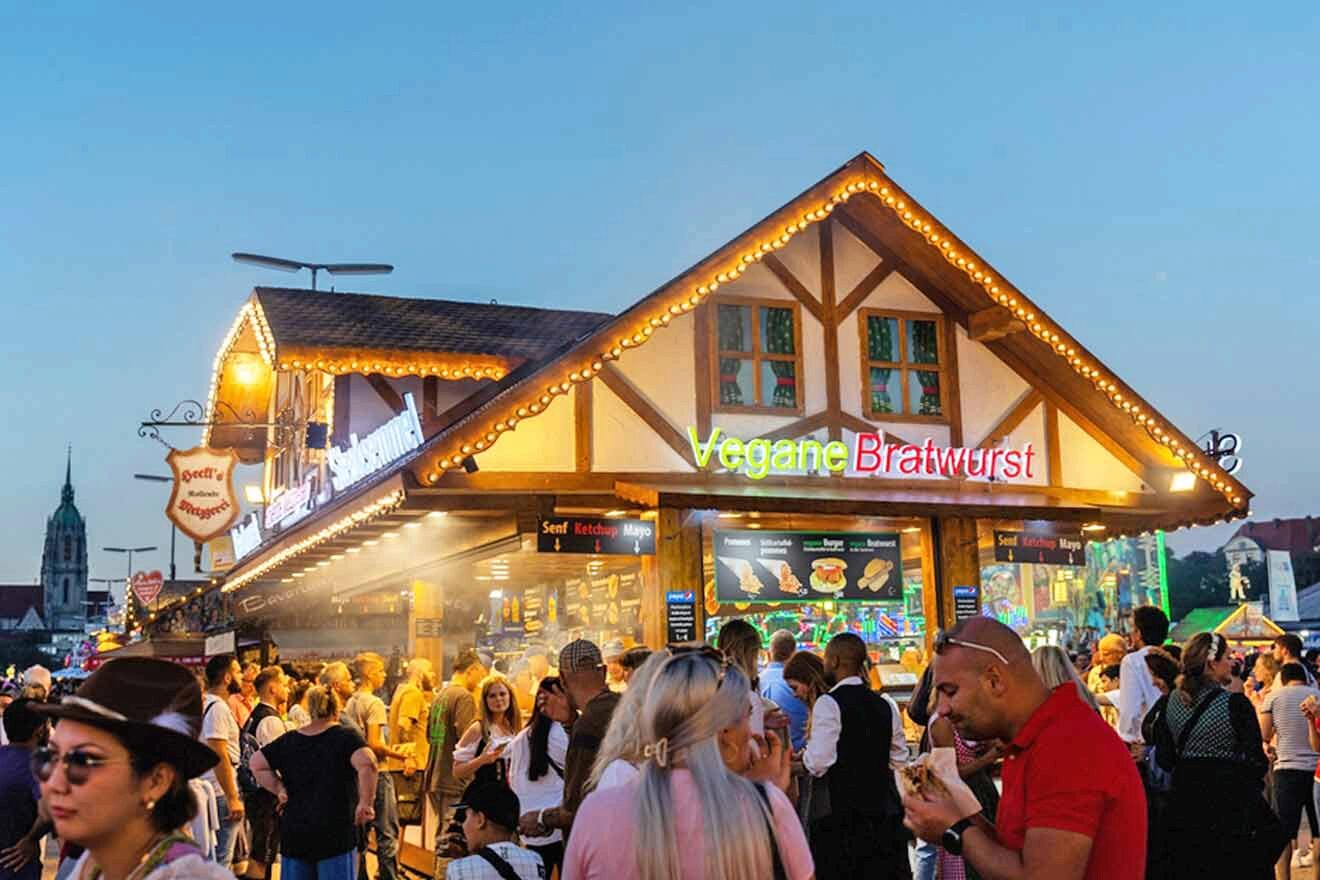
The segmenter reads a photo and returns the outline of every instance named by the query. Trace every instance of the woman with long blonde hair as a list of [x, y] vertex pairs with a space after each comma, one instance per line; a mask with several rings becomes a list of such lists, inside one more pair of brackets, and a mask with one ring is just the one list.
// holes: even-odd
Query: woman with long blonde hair
[[1094, 694], [1086, 685], [1063, 649], [1057, 646], [1043, 645], [1032, 651], [1032, 665], [1045, 684], [1052, 690], [1063, 684], [1071, 682], [1075, 684], [1080, 698], [1100, 714], [1101, 708]]
[[[747, 678], [737, 666], [722, 670], [718, 662], [697, 652], [685, 652], [666, 658], [656, 671], [641, 712], [640, 731], [644, 761], [639, 778], [620, 787], [590, 793], [578, 811], [565, 860], [563, 880], [602, 880], [629, 876], [642, 880], [765, 880], [775, 877], [803, 880], [813, 877], [814, 867], [803, 831], [787, 797], [775, 787], [755, 784], [749, 724], [750, 688]], [[783, 754], [775, 738], [768, 738], [761, 762], [782, 762]]]
[[473, 775], [476, 781], [492, 781], [505, 782], [507, 778], [507, 764], [501, 758], [505, 748], [520, 732], [522, 724], [512, 685], [506, 677], [499, 673], [490, 673], [479, 684], [476, 718], [461, 737], [454, 750], [454, 774], [458, 779]]

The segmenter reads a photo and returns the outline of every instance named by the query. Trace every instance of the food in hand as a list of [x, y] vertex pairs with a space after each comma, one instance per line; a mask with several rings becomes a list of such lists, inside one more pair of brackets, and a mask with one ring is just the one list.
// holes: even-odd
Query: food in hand
[[811, 587], [818, 592], [825, 593], [838, 593], [847, 587], [847, 579], [844, 573], [848, 564], [842, 559], [829, 557], [813, 560], [811, 564], [813, 572], [810, 578]]
[[927, 759], [929, 755], [923, 755], [915, 761], [902, 768], [901, 772], [908, 788], [912, 794], [921, 797], [931, 795], [947, 797], [951, 794], [947, 786], [937, 776], [934, 769]]
[[880, 592], [888, 581], [894, 567], [892, 561], [878, 557], [874, 557], [866, 563], [862, 578], [858, 582], [859, 588]]

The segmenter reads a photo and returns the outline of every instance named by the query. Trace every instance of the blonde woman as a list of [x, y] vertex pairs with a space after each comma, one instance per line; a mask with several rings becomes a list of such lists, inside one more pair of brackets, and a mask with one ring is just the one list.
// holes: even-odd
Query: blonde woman
[[666, 649], [651, 655], [639, 668], [632, 672], [628, 689], [624, 691], [599, 749], [586, 787], [587, 791], [610, 789], [623, 785], [637, 778], [639, 774], [638, 768], [644, 759], [640, 737], [640, 717], [647, 693], [656, 672], [671, 656]]
[[591, 792], [578, 811], [566, 855], [562, 880], [601, 880], [628, 877], [644, 880], [764, 880], [778, 876], [793, 880], [810, 880], [815, 869], [802, 828], [787, 797], [772, 785], [757, 784], [752, 778], [776, 775], [785, 755], [776, 737], [765, 740], [766, 757], [752, 759], [749, 711], [751, 692], [747, 678], [735, 665], [722, 672], [719, 662], [698, 652], [686, 652], [667, 658], [656, 671], [639, 718], [644, 760], [639, 778], [621, 787]]
[[474, 777], [474, 781], [488, 781], [505, 782], [507, 778], [507, 763], [501, 758], [505, 749], [521, 730], [521, 718], [510, 681], [502, 674], [492, 673], [481, 680], [476, 718], [464, 733], [454, 751], [454, 775], [459, 778]]
[[1070, 682], [1076, 685], [1080, 698], [1102, 715], [1101, 708], [1095, 696], [1077, 672], [1064, 650], [1057, 646], [1046, 645], [1037, 648], [1032, 654], [1032, 664], [1039, 676], [1051, 690]]

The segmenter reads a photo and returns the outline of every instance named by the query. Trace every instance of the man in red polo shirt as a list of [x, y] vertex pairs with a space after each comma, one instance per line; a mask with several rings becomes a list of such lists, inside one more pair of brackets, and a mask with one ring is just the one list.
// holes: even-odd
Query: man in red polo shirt
[[946, 715], [964, 737], [971, 740], [1000, 739], [1006, 743], [1002, 796], [995, 825], [956, 806], [951, 798], [930, 795], [905, 799], [906, 824], [920, 837], [960, 854], [986, 879], [1049, 878], [1053, 880], [1141, 880], [1145, 873], [1147, 818], [1143, 786], [1128, 751], [1113, 730], [1081, 700], [1072, 682], [1051, 691], [1034, 671], [1029, 652], [1015, 632], [992, 619], [975, 617], [936, 638], [933, 681], [938, 693], [937, 712]]

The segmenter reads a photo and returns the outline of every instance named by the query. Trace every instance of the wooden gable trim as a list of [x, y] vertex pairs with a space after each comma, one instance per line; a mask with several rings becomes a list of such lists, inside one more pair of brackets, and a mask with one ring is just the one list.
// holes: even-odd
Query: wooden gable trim
[[[810, 312], [817, 321], [823, 324], [827, 321], [822, 305], [784, 263], [773, 254], [765, 254], [762, 259], [762, 263], [781, 284], [790, 293]], [[822, 227], [829, 225], [821, 223]]]
[[[830, 414], [825, 410], [812, 415], [798, 420], [774, 430], [761, 435], [757, 439], [767, 440], [772, 442], [783, 439], [795, 439], [829, 426]], [[704, 435], [709, 437], [709, 431]]]
[[712, 333], [712, 303], [706, 302], [695, 308], [693, 326], [693, 346], [695, 354], [695, 374], [696, 387], [695, 391], [696, 419], [698, 431], [702, 436], [709, 436], [712, 427], [713, 395], [712, 347], [710, 341]]
[[366, 376], [368, 382], [378, 396], [396, 415], [405, 411], [406, 407], [400, 395], [391, 387], [386, 379], [379, 374], [373, 373]]
[[990, 448], [1006, 438], [1043, 402], [1044, 398], [1038, 389], [1030, 387], [1019, 400], [1010, 407], [990, 429], [978, 445], [978, 448]]
[[667, 418], [648, 402], [639, 390], [612, 364], [606, 364], [598, 375], [605, 385], [657, 435], [686, 462], [695, 468], [690, 441], [686, 435], [670, 423]]
[[[843, 427], [855, 433], [875, 433], [883, 430], [876, 426], [850, 413], [842, 413]], [[884, 428], [883, 432], [887, 441], [901, 445], [914, 445], [905, 439]]]

